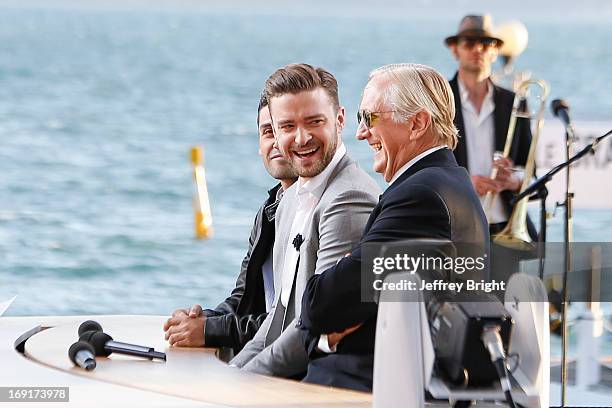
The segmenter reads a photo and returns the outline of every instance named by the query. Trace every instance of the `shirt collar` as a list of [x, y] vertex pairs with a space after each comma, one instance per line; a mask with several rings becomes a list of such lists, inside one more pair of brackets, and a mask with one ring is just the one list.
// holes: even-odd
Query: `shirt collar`
[[322, 172], [304, 182], [301, 178], [297, 180], [296, 196], [299, 198], [309, 193], [315, 196], [320, 196], [332, 172], [346, 153], [346, 148], [341, 141], [331, 161]]
[[[474, 110], [473, 105], [469, 97], [469, 92], [462, 81], [458, 75], [457, 79], [458, 85], [462, 106], [468, 106]], [[493, 105], [493, 85], [490, 80], [487, 80], [487, 84], [488, 88], [487, 93], [485, 96], [481, 110], [481, 112], [486, 105]]]
[[283, 188], [281, 184], [281, 187], [277, 190], [276, 194], [275, 201], [280, 201], [283, 195], [285, 190]]
[[394, 175], [389, 183], [389, 185], [393, 184], [403, 173], [420, 160], [434, 152], [448, 147], [447, 145], [443, 145], [439, 146], [435, 146], [421, 153], [402, 166]]

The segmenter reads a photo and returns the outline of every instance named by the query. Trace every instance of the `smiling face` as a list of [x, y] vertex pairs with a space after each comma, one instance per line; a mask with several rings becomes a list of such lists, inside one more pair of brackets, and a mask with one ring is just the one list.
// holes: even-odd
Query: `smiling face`
[[374, 159], [373, 170], [382, 175], [388, 183], [402, 166], [423, 151], [433, 146], [431, 137], [422, 137], [429, 134], [428, 130], [431, 119], [427, 112], [421, 111], [405, 121], [400, 123], [393, 121], [392, 116], [393, 107], [386, 104], [384, 96], [390, 82], [389, 78], [384, 75], [379, 75], [372, 78], [364, 90], [363, 97], [359, 109], [374, 112], [386, 112], [378, 114], [378, 118], [370, 128], [366, 127], [364, 121], [359, 124], [356, 135], [358, 140], [366, 140], [374, 151]]
[[330, 98], [323, 88], [319, 87], [310, 91], [303, 91], [295, 94], [287, 93], [270, 98], [270, 109], [279, 149], [301, 178], [311, 178], [322, 172], [331, 161], [340, 142], [340, 135], [344, 125], [344, 108], [340, 107], [337, 112]]
[[402, 159], [409, 156], [409, 146], [408, 141], [409, 127], [407, 123], [395, 123], [392, 119], [392, 107], [386, 106], [384, 99], [384, 93], [389, 81], [382, 76], [373, 78], [365, 88], [360, 106], [360, 109], [372, 112], [388, 112], [379, 114], [379, 117], [370, 129], [366, 127], [363, 120], [358, 127], [356, 137], [360, 140], [366, 140], [374, 151], [374, 159], [373, 170], [383, 175], [384, 179], [389, 182], [400, 167], [409, 160]]
[[259, 153], [262, 157], [263, 163], [266, 169], [271, 176], [278, 180], [288, 180], [297, 178], [297, 175], [287, 160], [282, 155], [276, 146], [268, 107], [264, 106], [259, 113]]

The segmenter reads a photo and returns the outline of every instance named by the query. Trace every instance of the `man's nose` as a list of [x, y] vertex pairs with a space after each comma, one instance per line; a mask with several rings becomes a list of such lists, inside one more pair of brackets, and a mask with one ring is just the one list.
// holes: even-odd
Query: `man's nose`
[[312, 138], [305, 129], [301, 128], [302, 127], [298, 127], [296, 129], [296, 133], [295, 138], [294, 140], [296, 144], [302, 146], [302, 145], [306, 145], [311, 138]]
[[370, 135], [370, 131], [364, 123], [365, 122], [361, 121], [358, 126], [358, 127], [356, 131], [356, 138], [359, 140], [363, 140], [367, 139]]

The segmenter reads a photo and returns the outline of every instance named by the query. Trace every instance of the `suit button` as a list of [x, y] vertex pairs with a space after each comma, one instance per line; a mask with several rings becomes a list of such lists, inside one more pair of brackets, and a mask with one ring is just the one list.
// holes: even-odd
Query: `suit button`
[[301, 318], [298, 318], [298, 320], [295, 326], [296, 328], [300, 328], [302, 326], [302, 322]]

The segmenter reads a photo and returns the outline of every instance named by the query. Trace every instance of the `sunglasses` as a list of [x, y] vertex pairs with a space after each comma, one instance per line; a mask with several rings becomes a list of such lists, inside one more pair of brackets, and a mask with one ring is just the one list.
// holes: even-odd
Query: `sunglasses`
[[463, 38], [459, 39], [459, 44], [463, 46], [468, 49], [473, 49], [477, 45], [481, 45], [484, 50], [486, 50], [489, 48], [498, 46], [498, 41], [494, 39], [488, 38], [472, 38], [466, 37], [468, 38]]
[[385, 113], [391, 113], [396, 111], [389, 111], [371, 112], [367, 110], [360, 110], [357, 112], [358, 126], [363, 122], [365, 126], [369, 129], [373, 126], [380, 117], [380, 114]]

